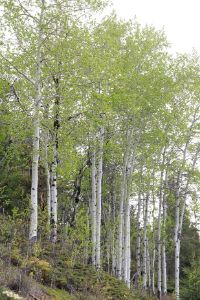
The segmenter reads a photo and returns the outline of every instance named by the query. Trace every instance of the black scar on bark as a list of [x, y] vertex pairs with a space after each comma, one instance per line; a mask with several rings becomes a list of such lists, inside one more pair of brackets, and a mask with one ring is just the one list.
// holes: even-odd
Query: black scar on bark
[[80, 186], [78, 186], [76, 187], [77, 191], [77, 194], [75, 198], [75, 203], [78, 203], [79, 201], [79, 197], [81, 190]]
[[161, 291], [157, 290], [157, 299], [161, 300]]

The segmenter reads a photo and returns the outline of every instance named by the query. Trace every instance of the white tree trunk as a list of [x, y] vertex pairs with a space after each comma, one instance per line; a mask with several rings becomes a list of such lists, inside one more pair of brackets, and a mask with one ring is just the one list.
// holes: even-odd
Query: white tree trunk
[[151, 265], [149, 251], [149, 246], [148, 237], [147, 239], [147, 261], [148, 277], [148, 284], [149, 296], [151, 296]]
[[117, 278], [120, 280], [122, 280], [122, 268], [123, 254], [122, 249], [123, 251], [123, 229], [124, 213], [123, 208], [124, 204], [125, 186], [126, 165], [127, 158], [124, 157], [123, 166], [123, 177], [122, 182], [121, 195], [119, 213], [119, 222], [118, 241], [118, 250], [117, 270]]
[[89, 216], [88, 218], [89, 214], [89, 209], [88, 207], [86, 215], [87, 227], [87, 235], [86, 239], [85, 252], [84, 263], [87, 264], [88, 260], [88, 251], [89, 237]]
[[[51, 217], [50, 221], [51, 231], [50, 239], [53, 244], [55, 244], [57, 240], [57, 180], [56, 176], [57, 168], [57, 159], [55, 155], [51, 168]], [[56, 152], [56, 149], [53, 150]], [[56, 148], [55, 145], [54, 147]]]
[[49, 139], [49, 135], [47, 132], [46, 136], [45, 145], [45, 165], [46, 181], [47, 197], [47, 201], [48, 217], [48, 223], [50, 226], [51, 209], [51, 193], [50, 178], [50, 174], [48, 162], [48, 152], [47, 148]]
[[128, 259], [127, 268], [127, 286], [130, 290], [130, 282], [131, 266], [131, 255], [130, 240], [130, 204], [129, 202], [128, 213], [128, 231], [127, 229], [128, 233], [128, 256], [127, 261]]
[[175, 227], [174, 239], [175, 247], [175, 289], [176, 299], [179, 299], [179, 237], [178, 229], [179, 223], [179, 202], [180, 198], [179, 194], [180, 194], [179, 188], [180, 182], [180, 178], [181, 172], [179, 168], [177, 179], [176, 197], [176, 210]]
[[[91, 209], [91, 222], [92, 240], [92, 262], [93, 268], [96, 268], [96, 174], [95, 157], [96, 153], [94, 148], [93, 150], [92, 151], [92, 167], [91, 172], [92, 186], [92, 190]], [[95, 138], [93, 134], [93, 142]], [[92, 146], [94, 147], [94, 145]]]
[[136, 289], [139, 289], [139, 283], [140, 267], [141, 269], [140, 262], [140, 219], [141, 203], [141, 195], [139, 190], [138, 200], [138, 204], [137, 221], [137, 233], [136, 250], [136, 270], [137, 274], [136, 276], [135, 283]]
[[127, 185], [126, 192], [125, 211], [124, 216], [125, 220], [124, 225], [124, 237], [125, 235], [124, 244], [124, 280], [127, 284], [128, 288], [130, 288], [130, 268], [131, 264], [130, 253], [130, 198], [131, 180], [131, 163], [129, 158], [129, 160], [127, 174]]
[[112, 207], [112, 221], [113, 225], [112, 240], [112, 275], [115, 276], [116, 276], [116, 248], [115, 237], [116, 231], [115, 233], [116, 228], [115, 221], [115, 211], [116, 195], [114, 190], [114, 193]]
[[127, 183], [125, 183], [125, 188], [124, 201], [123, 222], [123, 240], [122, 251], [123, 256], [122, 265], [122, 278], [127, 284], [127, 278], [128, 260], [127, 262], [128, 256], [128, 204], [127, 190], [128, 188]]
[[128, 145], [124, 155], [123, 162], [122, 180], [121, 195], [120, 205], [119, 214], [119, 218], [118, 245], [118, 251], [117, 270], [117, 278], [121, 280], [123, 278], [124, 274], [124, 253], [123, 249], [124, 239], [124, 201], [126, 198], [127, 191], [126, 176], [126, 171], [128, 160], [130, 149], [132, 144], [133, 136], [133, 128], [132, 128], [128, 137]]
[[[107, 241], [107, 245], [106, 249], [107, 253], [107, 272], [110, 273], [110, 252], [112, 248], [112, 237], [111, 220], [111, 204], [109, 200], [108, 209], [108, 222], [107, 226], [108, 226], [106, 230], [107, 230], [108, 234]], [[110, 226], [110, 230], [109, 228]]]
[[99, 156], [98, 173], [97, 192], [97, 206], [96, 217], [97, 221], [96, 242], [97, 246], [96, 255], [96, 266], [97, 270], [100, 270], [101, 266], [100, 255], [100, 238], [101, 220], [101, 195], [102, 177], [102, 163], [103, 149], [104, 131], [104, 126], [101, 126], [100, 133], [100, 141]]
[[33, 154], [32, 171], [32, 175], [31, 198], [31, 202], [30, 221], [29, 244], [32, 245], [37, 242], [37, 222], [38, 224], [37, 218], [38, 218], [37, 214], [38, 204], [38, 170], [39, 148], [39, 119], [38, 113], [40, 106], [41, 99], [40, 88], [40, 78], [41, 58], [40, 60], [41, 54], [42, 31], [43, 14], [45, 1], [43, 0], [42, 1], [42, 6], [40, 15], [39, 26], [38, 40], [37, 51], [37, 60], [36, 77], [35, 86], [36, 94], [35, 103], [34, 126], [35, 129], [33, 143]]
[[[135, 152], [137, 148], [141, 134], [142, 128], [139, 131], [137, 137], [136, 142], [132, 150], [132, 155], [130, 152], [132, 146], [133, 140], [133, 128], [131, 128], [130, 132], [127, 139], [128, 145], [124, 155], [123, 162], [122, 180], [121, 195], [119, 214], [118, 249], [117, 272], [117, 278], [121, 280], [123, 277], [128, 286], [130, 285], [130, 254], [130, 216], [129, 218], [130, 212], [130, 200], [129, 200], [132, 181], [131, 174], [132, 176], [133, 171], [135, 156]], [[126, 172], [128, 168], [128, 173]], [[129, 282], [128, 280], [129, 277]]]
[[153, 221], [153, 226], [152, 235], [153, 245], [152, 262], [152, 296], [155, 297], [155, 236], [154, 231], [155, 229], [154, 224], [154, 220], [155, 204], [155, 199], [154, 192], [155, 188], [154, 177], [154, 173], [153, 176], [153, 209], [152, 213]]
[[162, 192], [163, 184], [163, 170], [162, 168], [161, 175], [160, 192], [159, 203], [158, 220], [158, 234], [157, 238], [158, 246], [158, 283], [157, 298], [160, 300], [161, 298], [161, 281], [162, 283], [161, 276], [161, 263], [162, 259], [161, 244], [161, 209], [162, 205], [163, 191]]
[[162, 248], [163, 262], [163, 283], [162, 287], [163, 293], [163, 297], [166, 297], [167, 295], [167, 282], [166, 265], [166, 261], [165, 244], [165, 235], [166, 217], [166, 197], [167, 179], [167, 172], [166, 170], [165, 181], [165, 189], [163, 199], [163, 244]]
[[148, 215], [148, 208], [149, 194], [149, 190], [146, 196], [145, 207], [144, 220], [144, 224], [143, 241], [143, 282], [142, 287], [143, 291], [146, 291], [147, 283], [147, 256], [146, 258], [147, 250], [147, 233]]

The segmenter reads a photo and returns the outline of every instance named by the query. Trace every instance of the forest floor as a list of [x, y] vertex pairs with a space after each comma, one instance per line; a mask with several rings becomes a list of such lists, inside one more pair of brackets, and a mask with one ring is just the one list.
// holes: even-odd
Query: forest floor
[[[123, 282], [103, 270], [98, 272], [88, 262], [89, 255], [86, 256], [85, 248], [81, 246], [76, 236], [73, 236], [73, 239], [68, 237], [67, 244], [62, 242], [61, 236], [55, 245], [50, 242], [47, 233], [40, 234], [37, 242], [34, 246], [30, 247], [28, 241], [28, 230], [25, 226], [26, 222], [20, 221], [17, 226], [15, 221], [12, 222], [2, 219], [0, 230], [0, 300], [24, 299], [29, 300], [133, 300], [137, 300], [141, 299], [145, 300], [156, 299], [148, 296], [148, 292], [145, 294], [138, 290], [134, 290], [133, 282], [130, 289]], [[106, 269], [106, 264], [107, 260], [102, 261], [102, 269]], [[173, 300], [171, 294], [166, 300]]]
[[[134, 290], [132, 285], [130, 291], [123, 282], [103, 271], [98, 272], [89, 265], [84, 264], [79, 261], [78, 257], [74, 260], [69, 255], [68, 251], [57, 246], [49, 244], [45, 249], [36, 251], [32, 255], [23, 253], [17, 245], [0, 245], [1, 256], [0, 263], [0, 300], [15, 299], [42, 300], [93, 300], [120, 300], [155, 299]], [[5, 291], [12, 291], [16, 294], [10, 294]]]

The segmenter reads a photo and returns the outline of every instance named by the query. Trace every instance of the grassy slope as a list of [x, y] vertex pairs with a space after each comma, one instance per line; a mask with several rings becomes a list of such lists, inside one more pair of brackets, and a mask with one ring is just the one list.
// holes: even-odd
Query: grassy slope
[[132, 288], [130, 291], [123, 282], [103, 271], [97, 272], [93, 269], [91, 265], [85, 265], [78, 262], [73, 262], [64, 251], [57, 249], [52, 250], [50, 249], [40, 252], [39, 259], [34, 256], [24, 259], [25, 258], [15, 251], [3, 251], [1, 262], [0, 275], [0, 284], [5, 287], [5, 286], [19, 293], [26, 298], [31, 299], [31, 295], [37, 300], [44, 299], [48, 300], [53, 299], [60, 300], [67, 299], [92, 300], [120, 299], [118, 300], [137, 299], [147, 299], [149, 298], [135, 293]]

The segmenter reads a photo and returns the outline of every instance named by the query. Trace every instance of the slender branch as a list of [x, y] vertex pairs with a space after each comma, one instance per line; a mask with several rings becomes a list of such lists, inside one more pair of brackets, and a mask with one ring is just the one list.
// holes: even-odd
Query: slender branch
[[11, 66], [20, 74], [28, 81], [35, 86], [34, 80], [33, 82], [30, 78], [27, 77], [29, 76], [26, 75], [15, 66], [4, 56], [0, 53], [0, 56], [10, 64], [10, 66]]

